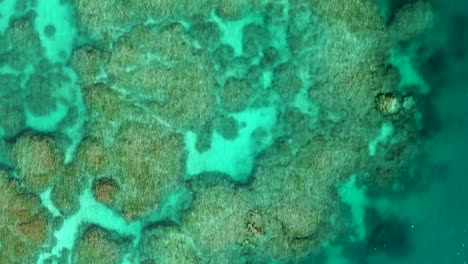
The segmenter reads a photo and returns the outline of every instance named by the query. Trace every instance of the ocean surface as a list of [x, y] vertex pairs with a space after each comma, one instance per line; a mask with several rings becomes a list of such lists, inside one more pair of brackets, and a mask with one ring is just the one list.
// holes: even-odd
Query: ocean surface
[[88, 263], [151, 264], [468, 264], [468, 2], [463, 0], [303, 0], [229, 0], [153, 0], [131, 1], [105, 0], [0, 0], [0, 185], [2, 189], [0, 209], [0, 264], [63, 264]]

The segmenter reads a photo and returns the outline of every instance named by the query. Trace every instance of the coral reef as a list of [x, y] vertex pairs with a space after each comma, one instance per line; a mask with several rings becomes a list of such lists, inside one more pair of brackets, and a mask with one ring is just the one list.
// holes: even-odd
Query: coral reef
[[0, 210], [0, 235], [2, 238], [0, 242], [0, 257], [4, 263], [33, 263], [41, 251], [42, 246], [48, 239], [50, 216], [42, 206], [38, 197], [22, 190], [19, 184], [16, 180], [8, 178], [4, 172], [0, 171], [0, 187], [4, 193]]
[[114, 238], [104, 230], [97, 227], [91, 227], [85, 231], [83, 235], [75, 249], [74, 259], [73, 262], [78, 264], [93, 263], [99, 264], [100, 263], [104, 263], [115, 264], [122, 263], [123, 257], [122, 242]]
[[[354, 174], [373, 191], [395, 192], [405, 188], [406, 162], [414, 158], [422, 138], [421, 119], [424, 97], [408, 93], [404, 70], [412, 67], [399, 44], [427, 31], [433, 25], [434, 15], [430, 5], [420, 1], [401, 7], [391, 21], [382, 15], [377, 4], [370, 0], [341, 2], [337, 0], [244, 1], [230, 0], [221, 5], [216, 1], [127, 1], [87, 0], [63, 1], [58, 7], [73, 10], [73, 47], [53, 55], [54, 47], [45, 45], [64, 32], [59, 24], [48, 24], [37, 33], [33, 23], [43, 18], [39, 4], [21, 8], [31, 10], [12, 19], [10, 26], [0, 37], [10, 48], [0, 47], [0, 85], [0, 112], [5, 113], [0, 120], [0, 155], [4, 149], [12, 163], [0, 168], [0, 186], [6, 193], [0, 216], [0, 259], [6, 263], [106, 263], [265, 263], [275, 261], [297, 263], [315, 249], [348, 233], [336, 223], [350, 216], [350, 209], [340, 200], [339, 187]], [[48, 234], [54, 234], [56, 239], [48, 241]], [[43, 196], [49, 190], [50, 202]], [[51, 205], [60, 213], [52, 214]]]

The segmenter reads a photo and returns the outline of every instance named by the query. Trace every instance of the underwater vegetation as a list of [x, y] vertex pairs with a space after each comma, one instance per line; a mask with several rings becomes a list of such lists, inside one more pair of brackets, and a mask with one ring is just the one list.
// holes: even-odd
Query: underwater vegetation
[[[0, 198], [0, 263], [74, 264], [83, 263], [150, 264], [248, 264], [445, 263], [461, 263], [453, 258], [422, 258], [419, 254], [441, 239], [436, 236], [421, 246], [418, 241], [429, 230], [446, 232], [438, 228], [441, 222], [462, 230], [463, 216], [454, 224], [441, 193], [452, 190], [460, 208], [468, 199], [463, 194], [467, 185], [458, 177], [467, 171], [461, 166], [466, 156], [466, 107], [461, 107], [468, 95], [463, 84], [466, 68], [467, 18], [455, 14], [456, 6], [437, 1], [345, 0], [157, 0], [124, 1], [110, 0], [0, 0]], [[446, 217], [420, 224], [433, 207]], [[467, 261], [466, 248], [460, 248], [456, 259]], [[457, 239], [467, 237], [456, 228]], [[456, 255], [442, 250], [444, 257]]]

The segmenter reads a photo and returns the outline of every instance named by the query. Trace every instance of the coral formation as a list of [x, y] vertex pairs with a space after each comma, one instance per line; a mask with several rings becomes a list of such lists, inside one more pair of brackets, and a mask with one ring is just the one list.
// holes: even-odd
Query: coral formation
[[102, 229], [97, 227], [89, 227], [83, 234], [83, 235], [75, 249], [74, 259], [73, 262], [78, 264], [93, 263], [99, 264], [102, 263], [117, 264], [122, 263], [124, 250], [122, 250], [121, 241], [112, 237], [112, 234], [109, 234]]
[[[221, 5], [216, 1], [120, 1], [94, 0], [56, 1], [61, 11], [65, 6], [75, 14], [72, 49], [59, 52], [52, 45], [63, 31], [59, 24], [48, 23], [37, 32], [35, 21], [41, 21], [41, 0], [36, 6], [22, 8], [30, 11], [12, 18], [10, 26], [0, 37], [0, 57], [0, 98], [0, 130], [0, 151], [5, 151], [12, 165], [0, 171], [0, 186], [7, 194], [0, 213], [0, 259], [6, 263], [107, 263], [263, 263], [274, 261], [297, 263], [315, 249], [348, 233], [335, 225], [351, 214], [341, 200], [337, 188], [353, 175], [367, 175], [359, 179], [372, 188], [392, 192], [406, 187], [402, 176], [407, 169], [406, 162], [416, 155], [421, 138], [421, 111], [424, 98], [405, 93], [408, 83], [402, 70], [410, 67], [401, 44], [431, 28], [434, 17], [430, 5], [420, 2], [403, 6], [390, 21], [382, 15], [378, 5], [372, 0], [328, 1], [317, 0], [301, 1], [226, 1]], [[59, 215], [46, 212], [46, 201], [37, 198], [48, 190]], [[106, 223], [92, 212], [98, 211], [116, 223]], [[70, 239], [62, 241], [68, 225], [73, 226]], [[55, 235], [55, 240], [47, 240], [49, 233]]]
[[3, 237], [0, 241], [0, 257], [4, 263], [33, 263], [41, 251], [42, 246], [48, 239], [48, 234], [50, 226], [49, 221], [49, 214], [41, 205], [40, 199], [36, 196], [21, 190], [20, 184], [16, 180], [9, 178], [4, 172], [0, 171], [0, 187], [4, 193], [2, 197], [2, 203], [0, 207], [0, 237]]

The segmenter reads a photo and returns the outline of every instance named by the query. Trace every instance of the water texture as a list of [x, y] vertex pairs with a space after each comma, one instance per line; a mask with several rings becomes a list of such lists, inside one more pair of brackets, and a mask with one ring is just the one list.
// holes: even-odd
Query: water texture
[[468, 263], [468, 159], [468, 61], [468, 5], [464, 1], [420, 0], [227, 0], [152, 0], [130, 1], [104, 0], [0, 0], [0, 198], [0, 263], [75, 264], [89, 263], [162, 264], [361, 264]]

